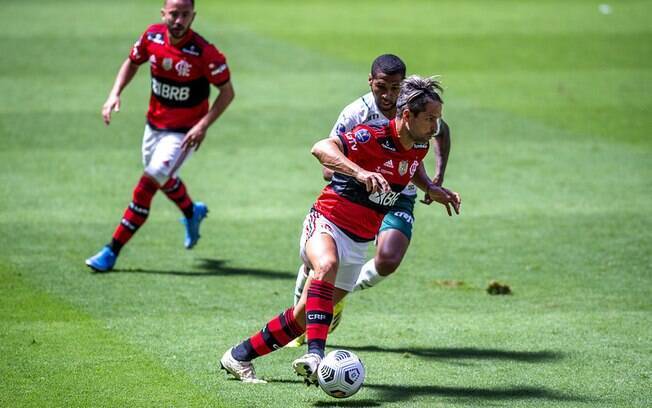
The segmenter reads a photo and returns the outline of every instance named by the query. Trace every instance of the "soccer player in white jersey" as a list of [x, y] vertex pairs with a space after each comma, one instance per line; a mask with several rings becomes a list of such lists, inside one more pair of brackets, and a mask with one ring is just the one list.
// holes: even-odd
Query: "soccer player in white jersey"
[[[339, 134], [344, 134], [360, 124], [377, 127], [386, 126], [390, 119], [396, 116], [396, 102], [400, 89], [400, 85], [406, 74], [406, 66], [398, 56], [385, 54], [378, 57], [373, 61], [368, 81], [371, 91], [351, 103], [342, 110], [329, 136], [337, 138]], [[415, 217], [413, 211], [417, 193], [416, 185], [410, 183], [402, 193], [398, 201], [384, 218], [377, 237], [377, 248], [375, 257], [364, 264], [353, 291], [371, 288], [396, 271], [409, 247]], [[434, 139], [435, 175], [433, 181], [437, 186], [442, 186], [450, 148], [450, 133], [448, 125], [440, 119]], [[307, 277], [303, 264], [299, 269], [295, 287], [295, 304], [301, 296]], [[335, 329], [341, 320], [344, 301], [335, 306], [331, 330]], [[324, 167], [323, 172], [325, 180], [331, 180], [332, 171]], [[302, 336], [288, 345], [292, 347], [300, 346], [304, 340]], [[427, 194], [422, 203], [430, 204]], [[453, 214], [447, 206], [448, 214]], [[387, 165], [393, 165], [390, 160]]]

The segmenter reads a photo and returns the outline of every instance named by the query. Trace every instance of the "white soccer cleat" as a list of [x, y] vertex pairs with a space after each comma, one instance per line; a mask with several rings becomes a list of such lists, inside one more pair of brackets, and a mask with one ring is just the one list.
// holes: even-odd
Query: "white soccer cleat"
[[255, 370], [252, 362], [248, 361], [240, 361], [235, 359], [232, 355], [232, 348], [229, 348], [222, 357], [220, 361], [221, 368], [241, 381], [245, 383], [258, 384], [268, 383], [264, 380], [256, 378]]
[[304, 377], [304, 381], [308, 386], [313, 385], [318, 386], [318, 369], [322, 359], [318, 354], [313, 353], [309, 353], [295, 360], [292, 365], [294, 370], [298, 376]]

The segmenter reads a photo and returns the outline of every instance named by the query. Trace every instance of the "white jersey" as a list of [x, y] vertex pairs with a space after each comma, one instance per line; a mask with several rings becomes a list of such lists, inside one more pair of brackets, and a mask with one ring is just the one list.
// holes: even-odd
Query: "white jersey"
[[[369, 92], [348, 105], [341, 112], [329, 136], [332, 137], [338, 137], [338, 135], [347, 133], [356, 126], [364, 124], [368, 126], [379, 127], [387, 126], [390, 120], [383, 114], [377, 106], [373, 94]], [[403, 195], [414, 196], [417, 194], [417, 188], [413, 183], [409, 183], [402, 192]]]

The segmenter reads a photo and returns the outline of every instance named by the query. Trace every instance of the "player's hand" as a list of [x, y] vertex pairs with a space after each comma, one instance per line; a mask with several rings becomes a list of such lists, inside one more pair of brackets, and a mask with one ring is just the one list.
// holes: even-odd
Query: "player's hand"
[[118, 95], [111, 94], [107, 99], [102, 108], [102, 114], [104, 122], [107, 126], [110, 124], [111, 118], [111, 114], [113, 111], [118, 112], [120, 111], [120, 96]]
[[[433, 178], [432, 183], [434, 184], [441, 187], [443, 183], [443, 175], [437, 175]], [[429, 205], [434, 201], [429, 197], [428, 193], [424, 194], [424, 198], [419, 201], [427, 205]]]
[[186, 152], [188, 152], [193, 148], [196, 152], [198, 150], [206, 135], [206, 128], [198, 123], [190, 129], [184, 138], [181, 144], [181, 148]]
[[387, 192], [391, 190], [389, 184], [385, 178], [379, 173], [372, 172], [364, 170], [362, 170], [355, 176], [356, 180], [365, 185], [367, 192], [373, 193], [380, 192]]
[[461, 202], [461, 198], [458, 193], [436, 185], [432, 182], [428, 187], [428, 191], [424, 200], [421, 200], [422, 203], [429, 205], [435, 201], [440, 203], [445, 206], [449, 216], [452, 216], [451, 206], [456, 214], [459, 214]]

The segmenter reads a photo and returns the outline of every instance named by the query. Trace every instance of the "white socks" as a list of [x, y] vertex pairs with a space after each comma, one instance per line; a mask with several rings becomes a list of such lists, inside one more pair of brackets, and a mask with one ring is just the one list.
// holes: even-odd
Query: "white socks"
[[357, 291], [369, 288], [374, 286], [386, 278], [386, 277], [381, 275], [376, 271], [374, 259], [372, 257], [362, 268], [360, 274], [354, 287], [353, 291]]
[[294, 306], [298, 303], [304, 288], [304, 286], [308, 276], [304, 263], [299, 268], [297, 277], [295, 285], [294, 298]]

